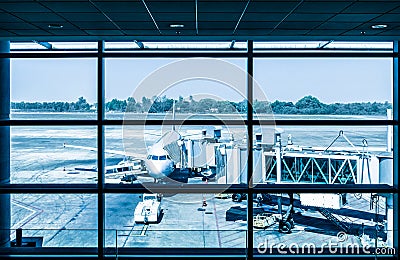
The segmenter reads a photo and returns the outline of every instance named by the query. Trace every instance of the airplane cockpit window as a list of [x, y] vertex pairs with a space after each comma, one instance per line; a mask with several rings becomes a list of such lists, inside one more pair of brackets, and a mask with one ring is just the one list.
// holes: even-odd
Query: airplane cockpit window
[[166, 160], [167, 159], [166, 155], [161, 155], [163, 156], [159, 156], [159, 160]]
[[158, 160], [158, 156], [153, 155], [151, 159], [154, 160]]
[[150, 160], [152, 156], [153, 155], [148, 155], [147, 158], [148, 159]]

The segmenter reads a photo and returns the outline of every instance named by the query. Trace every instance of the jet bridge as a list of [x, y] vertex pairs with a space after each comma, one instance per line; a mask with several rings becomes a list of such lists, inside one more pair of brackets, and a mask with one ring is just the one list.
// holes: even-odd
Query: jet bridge
[[[363, 147], [358, 148], [351, 143], [341, 131], [339, 134], [327, 148], [294, 146], [292, 144], [282, 147], [280, 142], [275, 143], [274, 147], [261, 146], [262, 153], [258, 157], [254, 156], [255, 160], [261, 160], [261, 170], [255, 171], [254, 176], [255, 183], [302, 183], [335, 184], [392, 184], [393, 168], [393, 159], [391, 154], [387, 152], [372, 152], [368, 150], [368, 145], [365, 139], [363, 143]], [[351, 146], [338, 148], [333, 147], [334, 142], [341, 137], [345, 138]]]

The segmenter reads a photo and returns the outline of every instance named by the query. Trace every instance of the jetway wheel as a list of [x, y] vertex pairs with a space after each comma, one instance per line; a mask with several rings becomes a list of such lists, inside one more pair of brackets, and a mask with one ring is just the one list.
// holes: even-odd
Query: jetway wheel
[[290, 222], [284, 221], [281, 220], [279, 223], [279, 232], [287, 234], [291, 233], [291, 230], [293, 226], [292, 225]]

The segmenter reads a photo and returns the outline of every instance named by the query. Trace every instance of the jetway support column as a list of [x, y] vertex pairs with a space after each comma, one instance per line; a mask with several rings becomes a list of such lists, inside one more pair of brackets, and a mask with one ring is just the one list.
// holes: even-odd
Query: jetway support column
[[[9, 58], [0, 58], [0, 120], [5, 121], [9, 120], [10, 110], [10, 62]], [[10, 130], [9, 126], [0, 126], [0, 184], [8, 184], [10, 180]], [[6, 245], [10, 238], [10, 226], [11, 222], [10, 215], [10, 194], [0, 194], [0, 247]], [[10, 45], [9, 41], [0, 41], [0, 53], [8, 53], [10, 49]]]

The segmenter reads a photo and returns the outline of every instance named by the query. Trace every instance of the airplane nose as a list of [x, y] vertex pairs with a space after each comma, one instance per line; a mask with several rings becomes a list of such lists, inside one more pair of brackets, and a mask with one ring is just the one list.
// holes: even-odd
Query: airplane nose
[[160, 178], [168, 176], [173, 170], [173, 166], [172, 163], [169, 163], [157, 161], [148, 161], [146, 164], [146, 166], [148, 170], [150, 175], [155, 178]]

